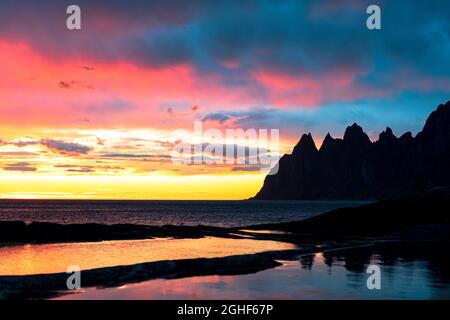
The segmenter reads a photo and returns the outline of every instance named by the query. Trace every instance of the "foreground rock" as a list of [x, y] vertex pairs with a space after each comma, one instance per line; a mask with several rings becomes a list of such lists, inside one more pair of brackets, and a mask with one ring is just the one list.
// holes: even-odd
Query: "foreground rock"
[[329, 237], [343, 236], [347, 237], [364, 236], [385, 236], [394, 235], [406, 238], [418, 238], [422, 236], [426, 238], [450, 239], [450, 189], [442, 188], [410, 197], [391, 200], [385, 200], [359, 207], [338, 209], [302, 221], [278, 224], [270, 224], [247, 227], [256, 230], [278, 230], [296, 233], [312, 234], [318, 237], [322, 235]]
[[18, 221], [5, 221], [0, 223], [0, 243], [41, 243], [64, 242], [77, 242], [92, 241], [115, 240], [149, 239], [155, 237], [194, 238], [200, 238], [206, 236], [211, 236], [232, 237], [226, 229], [212, 227], [200, 226], [193, 227], [187, 226], [152, 226], [125, 224], [113, 225], [91, 224], [71, 224], [65, 225], [52, 223], [36, 222], [29, 224]]

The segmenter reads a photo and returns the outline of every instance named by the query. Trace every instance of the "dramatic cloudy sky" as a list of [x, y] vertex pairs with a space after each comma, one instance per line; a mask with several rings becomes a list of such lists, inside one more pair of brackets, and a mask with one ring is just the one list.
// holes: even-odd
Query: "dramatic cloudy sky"
[[[437, 105], [450, 99], [450, 4], [442, 0], [415, 1], [347, 0], [338, 1], [300, 0], [231, 0], [63, 1], [1, 0], [0, 6], [0, 197], [111, 198], [238, 199], [250, 196], [262, 185], [263, 175], [257, 166], [229, 165], [183, 165], [171, 162], [170, 153], [175, 143], [172, 130], [183, 128], [193, 131], [194, 121], [203, 121], [204, 128], [281, 129], [281, 153], [290, 151], [302, 133], [312, 132], [318, 146], [327, 132], [339, 138], [353, 121], [359, 123], [374, 141], [385, 126], [390, 126], [397, 135], [409, 130], [415, 134], [420, 130], [427, 116]], [[82, 9], [82, 31], [66, 30], [66, 7], [77, 3]], [[366, 28], [366, 7], [377, 3], [382, 9], [382, 30], [371, 31]], [[192, 143], [186, 135], [184, 143]]]

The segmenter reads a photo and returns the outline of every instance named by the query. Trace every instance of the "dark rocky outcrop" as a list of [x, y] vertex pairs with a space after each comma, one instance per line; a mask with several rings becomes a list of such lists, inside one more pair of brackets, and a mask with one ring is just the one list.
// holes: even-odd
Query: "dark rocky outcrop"
[[19, 221], [0, 221], [0, 243], [41, 243], [94, 241], [115, 240], [149, 239], [156, 237], [191, 238], [200, 238], [208, 236], [235, 237], [229, 234], [229, 230], [217, 227], [199, 226], [155, 226], [124, 224], [109, 225], [97, 224], [61, 224], [41, 222], [34, 222], [30, 224]]
[[[318, 238], [322, 235], [329, 237], [344, 236], [350, 238], [357, 236], [363, 237], [396, 236], [396, 238], [411, 239], [419, 237], [450, 240], [450, 188], [437, 188], [422, 194], [418, 194], [409, 197], [387, 200], [383, 200], [359, 207], [338, 209], [300, 221], [277, 224], [269, 224], [245, 227], [246, 229], [257, 230], [277, 230], [299, 234], [311, 234]], [[430, 232], [434, 233], [430, 238]]]
[[379, 135], [378, 141], [372, 142], [360, 126], [354, 124], [346, 129], [343, 139], [334, 139], [328, 133], [320, 149], [316, 148], [311, 134], [304, 135], [294, 149], [291, 155], [285, 155], [279, 160], [277, 173], [266, 177], [263, 187], [253, 199], [272, 200], [344, 199], [383, 199], [409, 195], [436, 187], [450, 186], [450, 101], [444, 105], [440, 105], [429, 117], [422, 131], [414, 137], [408, 132], [399, 137], [395, 136], [389, 127]]

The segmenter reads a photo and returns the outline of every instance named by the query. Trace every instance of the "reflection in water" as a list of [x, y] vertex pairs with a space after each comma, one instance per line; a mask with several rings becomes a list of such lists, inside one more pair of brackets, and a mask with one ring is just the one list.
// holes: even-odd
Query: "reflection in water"
[[243, 254], [251, 254], [266, 251], [287, 250], [296, 248], [294, 245], [280, 242], [245, 239], [232, 239], [212, 237], [197, 239], [155, 239], [75, 243], [45, 244], [31, 244], [0, 247], [0, 275], [20, 275], [65, 272], [70, 265], [77, 265], [83, 270], [121, 265], [129, 265], [152, 261], [199, 258], [209, 258]]
[[[405, 245], [390, 245], [374, 248], [355, 249], [338, 252], [322, 253], [302, 258], [298, 261], [284, 263], [281, 267], [248, 275], [230, 276], [212, 276], [196, 277], [168, 280], [153, 280], [116, 288], [101, 289], [87, 288], [76, 294], [63, 296], [59, 299], [450, 299], [450, 252], [448, 245], [414, 244]], [[368, 290], [365, 284], [369, 275], [366, 271], [367, 265], [377, 263], [381, 268], [381, 290]]]

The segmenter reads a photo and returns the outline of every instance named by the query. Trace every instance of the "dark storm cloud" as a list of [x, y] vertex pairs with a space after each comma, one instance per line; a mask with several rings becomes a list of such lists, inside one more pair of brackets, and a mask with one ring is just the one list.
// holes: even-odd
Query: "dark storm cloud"
[[[450, 5], [442, 0], [376, 1], [382, 10], [382, 31], [369, 31], [366, 27], [366, 7], [374, 2], [367, 0], [322, 1], [318, 0], [257, 0], [237, 1], [217, 0], [127, 1], [123, 0], [77, 1], [82, 10], [82, 31], [73, 32], [65, 29], [65, 9], [72, 1], [22, 1], [2, 0], [0, 4], [0, 40], [11, 40], [29, 43], [35, 49], [52, 58], [61, 59], [73, 57], [90, 59], [89, 63], [119, 61], [127, 61], [143, 67], [168, 67], [179, 64], [190, 64], [200, 75], [211, 74], [219, 77], [223, 86], [244, 87], [250, 95], [264, 97], [269, 94], [254, 78], [255, 72], [279, 73], [293, 77], [306, 77], [320, 83], [333, 78], [330, 74], [346, 72], [352, 82], [348, 87], [351, 94], [310, 102], [312, 106], [332, 101], [353, 101], [362, 96], [370, 97], [394, 95], [406, 90], [450, 92]], [[67, 81], [59, 83], [60, 88], [68, 88], [72, 85]], [[289, 102], [297, 107], [299, 102]], [[361, 94], [353, 95], [358, 90]]]
[[88, 146], [77, 143], [67, 142], [62, 140], [48, 139], [41, 139], [40, 144], [45, 146], [46, 147], [50, 150], [58, 153], [67, 154], [86, 154], [92, 150], [92, 148]]
[[[438, 73], [449, 72], [450, 6], [440, 0], [420, 1], [376, 1], [382, 8], [383, 28], [382, 32], [369, 32], [365, 27], [366, 7], [374, 1], [339, 1], [339, 5], [329, 1], [296, 0], [274, 1], [267, 0], [229, 1], [220, 0], [212, 1], [118, 1], [76, 1], [82, 9], [84, 28], [80, 33], [69, 33], [65, 28], [65, 9], [71, 1], [18, 1], [7, 0], [0, 2], [0, 35], [4, 37], [13, 36], [25, 38], [38, 48], [54, 54], [86, 54], [96, 56], [101, 59], [128, 59], [140, 64], [165, 65], [188, 62], [207, 70], [216, 68], [218, 63], [230, 59], [237, 59], [246, 67], [274, 68], [298, 72], [308, 70], [317, 72], [343, 65], [362, 69], [376, 66], [378, 62], [388, 60], [425, 71], [430, 69]], [[437, 68], [438, 62], [442, 62], [443, 68]]]
[[26, 162], [19, 162], [15, 163], [9, 164], [3, 167], [3, 170], [8, 171], [18, 171], [22, 172], [31, 171], [37, 171], [37, 168], [32, 166], [31, 165], [30, 163]]
[[259, 171], [263, 169], [261, 166], [255, 165], [245, 165], [241, 166], [235, 166], [231, 168], [231, 171], [236, 172], [250, 172]]
[[38, 140], [14, 141], [3, 141], [2, 144], [5, 145], [13, 145], [17, 147], [24, 147], [32, 145], [40, 145], [44, 146], [50, 150], [54, 152], [65, 154], [86, 154], [92, 150], [92, 148], [88, 146], [77, 143], [67, 142], [63, 140], [51, 139], [42, 139]]

